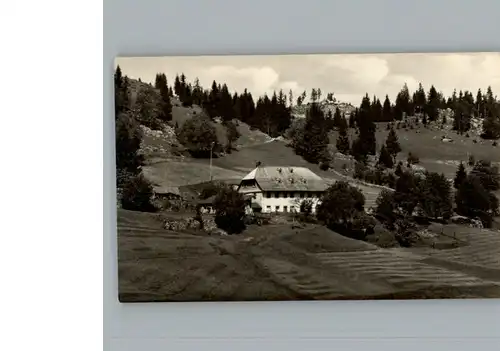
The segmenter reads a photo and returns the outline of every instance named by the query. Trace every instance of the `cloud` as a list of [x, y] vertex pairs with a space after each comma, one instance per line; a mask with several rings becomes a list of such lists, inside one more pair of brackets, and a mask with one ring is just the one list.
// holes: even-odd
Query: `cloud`
[[333, 92], [339, 100], [358, 104], [365, 93], [378, 96], [382, 100], [387, 93], [393, 101], [405, 82], [411, 90], [415, 90], [421, 82], [427, 91], [432, 84], [446, 95], [450, 95], [454, 89], [477, 91], [480, 87], [483, 91], [490, 85], [495, 93], [500, 90], [500, 53], [464, 53], [448, 54], [419, 54], [295, 55], [271, 56], [226, 56], [129, 58], [116, 60], [126, 75], [152, 82], [156, 73], [164, 72], [171, 83], [176, 74], [185, 73], [189, 81], [193, 81], [197, 76], [204, 87], [209, 88], [213, 80], [227, 84], [230, 90], [240, 92], [247, 88], [255, 98], [265, 93], [270, 94], [275, 90], [282, 89], [287, 92], [291, 89], [295, 97], [304, 90], [309, 93], [312, 88], [321, 88], [324, 97], [329, 92]]
[[235, 91], [242, 92], [245, 88], [257, 95], [262, 95], [275, 89], [279, 83], [279, 74], [271, 67], [266, 66], [260, 67], [237, 68], [227, 65], [213, 66], [201, 72], [199, 77], [200, 82], [203, 86], [210, 87], [214, 79], [219, 83], [226, 83], [231, 91]]

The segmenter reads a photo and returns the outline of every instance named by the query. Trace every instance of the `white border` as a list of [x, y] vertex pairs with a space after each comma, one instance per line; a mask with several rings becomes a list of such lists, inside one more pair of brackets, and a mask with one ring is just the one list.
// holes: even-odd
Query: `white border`
[[[496, 350], [498, 345], [500, 305], [498, 300], [280, 303], [173, 304], [119, 305], [116, 296], [116, 245], [114, 199], [114, 139], [112, 111], [112, 70], [114, 57], [118, 55], [330, 53], [336, 52], [459, 51], [500, 51], [499, 4], [496, 0], [469, 1], [463, 0], [376, 1], [370, 0], [330, 1], [254, 0], [250, 1], [196, 0], [161, 1], [105, 0], [104, 5], [105, 44], [104, 49], [104, 96], [102, 92], [101, 39], [101, 3], [97, 1], [32, 1], [5, 2], [0, 7], [0, 29], [2, 33], [2, 53], [0, 81], [1, 111], [2, 182], [0, 222], [2, 282], [0, 318], [4, 321], [0, 349], [98, 350], [104, 329], [104, 350], [424, 350]], [[104, 248], [104, 324], [101, 318], [103, 274], [100, 268]], [[104, 188], [104, 207], [100, 200]]]

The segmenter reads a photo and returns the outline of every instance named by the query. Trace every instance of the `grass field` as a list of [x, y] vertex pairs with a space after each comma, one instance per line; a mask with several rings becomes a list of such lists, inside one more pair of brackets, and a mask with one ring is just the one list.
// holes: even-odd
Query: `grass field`
[[[399, 160], [406, 161], [409, 152], [416, 154], [420, 159], [420, 165], [433, 172], [443, 173], [448, 177], [453, 177], [460, 161], [467, 162], [469, 154], [475, 155], [476, 160], [485, 159], [495, 163], [500, 163], [500, 147], [493, 147], [491, 141], [486, 141], [479, 138], [461, 136], [449, 131], [430, 128], [428, 129], [421, 127], [419, 129], [407, 130], [401, 128], [396, 131], [402, 150], [398, 157]], [[385, 123], [378, 123], [376, 132], [377, 150], [378, 151], [387, 138], [388, 133]], [[330, 136], [330, 142], [335, 145], [338, 135], [337, 131], [333, 131]], [[454, 139], [451, 143], [441, 141], [441, 136], [446, 136]], [[353, 129], [349, 129], [349, 140], [353, 140], [356, 136]], [[472, 142], [475, 139], [477, 143]]]
[[[243, 235], [220, 237], [174, 232], [162, 229], [162, 215], [149, 214], [118, 210], [119, 279], [120, 301], [268, 300], [325, 299], [360, 299], [460, 297], [500, 297], [500, 265], [498, 261], [499, 232], [483, 231], [474, 234], [474, 238], [481, 237], [458, 249], [443, 250], [383, 249], [371, 244], [347, 238], [318, 225], [308, 225], [299, 229], [293, 229], [288, 225], [251, 226]], [[458, 227], [462, 232], [466, 233], [471, 228]], [[470, 264], [463, 257], [468, 257], [474, 261]]]
[[[118, 214], [119, 277], [120, 299], [124, 301], [262, 300], [428, 298], [500, 297], [500, 232], [449, 225], [444, 226], [432, 225], [430, 229], [442, 244], [440, 250], [428, 247], [410, 248], [381, 248], [372, 244], [347, 238], [318, 225], [306, 225], [302, 228], [293, 228], [288, 224], [278, 225], [252, 226], [241, 235], [220, 237], [190, 232], [175, 232], [162, 229], [164, 218], [175, 214], [151, 214], [131, 212], [119, 209]], [[259, 160], [263, 165], [307, 167], [331, 183], [340, 179], [348, 180], [361, 189], [366, 199], [366, 207], [374, 206], [381, 189], [371, 185], [361, 185], [350, 178], [331, 171], [321, 171], [318, 166], [307, 163], [282, 141], [273, 141], [263, 132], [252, 130], [242, 122], [237, 126], [242, 135], [236, 143], [239, 149], [223, 157], [213, 159], [212, 175], [214, 179], [239, 179], [254, 168]], [[399, 129], [397, 133], [403, 150], [399, 158], [404, 160], [410, 151], [418, 155], [422, 165], [431, 171], [442, 172], [450, 178], [454, 176], [458, 162], [467, 160], [469, 152], [477, 158], [500, 162], [500, 149], [491, 146], [491, 142], [472, 143], [472, 138], [460, 137], [452, 133], [420, 128], [420, 131]], [[204, 182], [210, 179], [210, 160], [168, 156], [160, 154], [149, 158], [143, 172], [155, 186], [178, 186]], [[183, 107], [177, 102], [173, 108], [173, 120], [181, 125], [201, 109]], [[383, 125], [379, 125], [376, 135], [379, 145], [384, 142], [388, 133]], [[172, 146], [160, 138], [149, 138], [148, 141], [166, 149]], [[221, 124], [215, 124], [219, 138], [225, 141], [225, 129]], [[454, 143], [443, 143], [440, 137], [445, 134], [453, 138]], [[339, 171], [343, 161], [337, 158], [333, 163], [335, 169]], [[457, 240], [461, 243], [457, 248], [445, 243]], [[335, 144], [336, 132], [332, 132], [331, 141]]]

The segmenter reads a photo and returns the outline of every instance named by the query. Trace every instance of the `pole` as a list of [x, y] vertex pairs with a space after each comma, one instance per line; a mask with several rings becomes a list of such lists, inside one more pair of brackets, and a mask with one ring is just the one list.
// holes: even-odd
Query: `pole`
[[214, 143], [212, 141], [211, 145], [210, 154], [210, 181], [212, 181], [212, 155]]

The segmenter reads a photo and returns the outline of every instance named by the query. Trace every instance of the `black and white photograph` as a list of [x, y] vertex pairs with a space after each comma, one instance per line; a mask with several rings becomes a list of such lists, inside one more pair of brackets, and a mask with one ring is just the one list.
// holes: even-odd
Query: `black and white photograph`
[[114, 87], [119, 301], [124, 302], [350, 300], [500, 298], [500, 98], [500, 53], [440, 53], [208, 56], [120, 57], [115, 60]]

